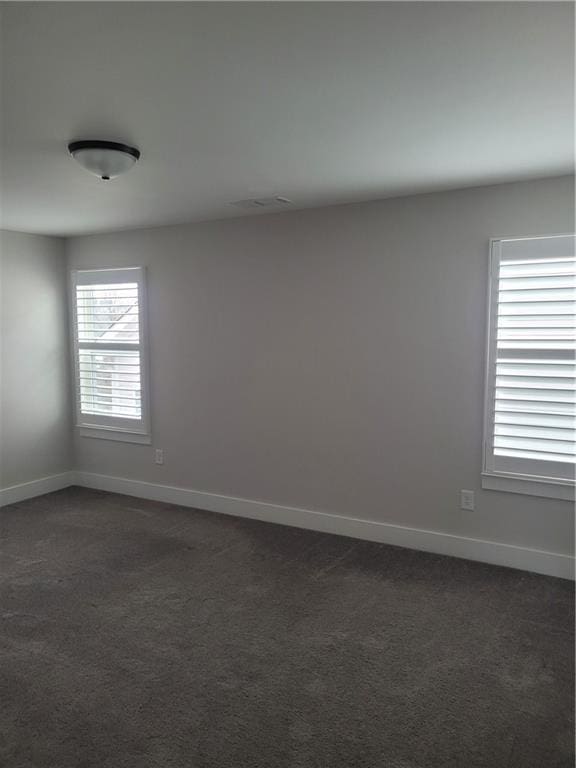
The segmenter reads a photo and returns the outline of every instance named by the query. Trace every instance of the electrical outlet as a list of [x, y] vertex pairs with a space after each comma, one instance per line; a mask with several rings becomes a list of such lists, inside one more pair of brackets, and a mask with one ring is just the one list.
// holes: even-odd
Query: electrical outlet
[[159, 465], [163, 465], [164, 461], [164, 456], [163, 449], [159, 448], [155, 450], [154, 459], [155, 463]]
[[462, 510], [473, 511], [475, 508], [474, 491], [470, 490], [461, 490], [460, 495], [460, 506]]

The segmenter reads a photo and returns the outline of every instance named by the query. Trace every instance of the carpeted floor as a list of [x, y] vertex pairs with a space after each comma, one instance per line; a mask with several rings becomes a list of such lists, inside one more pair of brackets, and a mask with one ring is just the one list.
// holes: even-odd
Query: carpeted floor
[[573, 768], [573, 588], [568, 582], [470, 562], [202, 512], [132, 498], [73, 488], [6, 508], [0, 514], [2, 536], [0, 658], [0, 765], [4, 768], [504, 768]]

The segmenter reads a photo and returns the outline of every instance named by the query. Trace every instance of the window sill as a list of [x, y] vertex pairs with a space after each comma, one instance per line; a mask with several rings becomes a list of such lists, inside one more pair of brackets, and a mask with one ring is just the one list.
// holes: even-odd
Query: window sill
[[126, 442], [138, 444], [151, 444], [151, 435], [142, 433], [103, 427], [97, 427], [79, 426], [79, 433], [81, 437], [94, 438], [115, 441]]
[[531, 476], [508, 473], [484, 473], [482, 475], [482, 488], [484, 489], [536, 496], [546, 498], [559, 499], [573, 502], [575, 498], [575, 486], [574, 481], [550, 478], [540, 478]]

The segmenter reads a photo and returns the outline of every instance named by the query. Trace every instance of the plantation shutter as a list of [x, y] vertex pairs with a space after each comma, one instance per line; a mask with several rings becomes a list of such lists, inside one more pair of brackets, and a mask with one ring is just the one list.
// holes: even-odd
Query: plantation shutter
[[140, 267], [131, 269], [81, 270], [76, 272], [74, 282], [74, 329], [78, 423], [82, 426], [143, 433], [147, 431], [147, 416], [145, 407], [143, 365], [143, 271]]
[[493, 241], [491, 263], [491, 294], [487, 400], [487, 421], [485, 445], [485, 471], [573, 480], [576, 457], [576, 377], [575, 354], [576, 304], [576, 264], [573, 235], [550, 237]]

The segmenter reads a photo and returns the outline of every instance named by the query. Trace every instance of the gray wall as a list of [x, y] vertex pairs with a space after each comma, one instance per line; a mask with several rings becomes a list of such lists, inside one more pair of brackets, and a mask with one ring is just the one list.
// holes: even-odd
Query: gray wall
[[55, 238], [3, 231], [0, 235], [0, 326], [2, 331], [0, 339], [0, 487], [5, 487], [68, 471], [71, 467], [71, 449], [66, 292], [66, 270], [63, 240]]
[[[147, 265], [149, 282], [153, 446], [142, 446], [76, 437], [77, 465], [81, 470], [173, 485], [567, 553], [574, 540], [571, 503], [480, 490], [488, 238], [563, 232], [573, 229], [573, 179], [551, 179], [261, 217], [76, 238], [68, 242], [70, 266]], [[477, 490], [477, 510], [472, 513], [459, 510], [459, 490], [463, 488]], [[153, 464], [153, 447], [164, 447], [165, 466]]]

